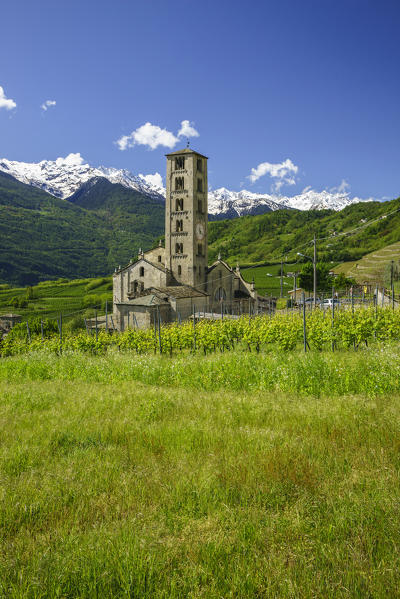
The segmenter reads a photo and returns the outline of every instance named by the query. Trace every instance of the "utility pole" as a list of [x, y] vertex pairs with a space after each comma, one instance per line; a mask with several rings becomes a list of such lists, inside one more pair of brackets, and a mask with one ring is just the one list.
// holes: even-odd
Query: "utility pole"
[[314, 300], [313, 302], [314, 306], [314, 310], [316, 307], [317, 284], [317, 257], [316, 242], [316, 238], [314, 233], [313, 245], [314, 243], [313, 264], [313, 288]]

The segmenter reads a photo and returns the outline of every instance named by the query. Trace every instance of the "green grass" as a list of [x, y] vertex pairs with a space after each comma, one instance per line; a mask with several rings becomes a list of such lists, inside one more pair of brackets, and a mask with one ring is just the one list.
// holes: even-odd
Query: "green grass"
[[[241, 271], [242, 276], [247, 282], [251, 282], [254, 278], [256, 288], [259, 293], [265, 295], [280, 296], [280, 284], [281, 264], [270, 264], [272, 265], [267, 265], [243, 268]], [[289, 264], [284, 264], [283, 269], [284, 276], [283, 281], [283, 295], [288, 296], [288, 291], [293, 289], [294, 283], [294, 278], [287, 276], [287, 272], [300, 272], [302, 265], [298, 263], [287, 263]]]
[[399, 585], [400, 492], [399, 485], [400, 359], [397, 345], [354, 353], [244, 355], [233, 352], [206, 358], [191, 355], [176, 359], [115, 353], [104, 357], [38, 354], [0, 360], [1, 492], [0, 597], [11, 598], [100, 597], [181, 598], [264, 598], [397, 597]]

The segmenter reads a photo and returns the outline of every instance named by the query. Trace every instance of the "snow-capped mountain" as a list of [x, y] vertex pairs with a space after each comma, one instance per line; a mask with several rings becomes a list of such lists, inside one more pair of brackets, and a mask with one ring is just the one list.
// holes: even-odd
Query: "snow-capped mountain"
[[[22, 182], [38, 187], [59, 198], [67, 199], [77, 192], [82, 186], [90, 181], [94, 182], [100, 178], [106, 178], [112, 183], [119, 184], [157, 199], [165, 198], [165, 190], [163, 186], [162, 177], [157, 173], [151, 175], [133, 174], [127, 170], [103, 167], [93, 167], [85, 163], [79, 154], [70, 154], [69, 156], [52, 161], [45, 160], [38, 163], [27, 163], [0, 159], [0, 171], [6, 172]], [[245, 190], [237, 192], [222, 188], [210, 190], [208, 195], [209, 213], [214, 219], [229, 218], [235, 218], [239, 216], [261, 214], [266, 212], [289, 208], [301, 210], [322, 209], [331, 209], [339, 211], [351, 204], [363, 201], [371, 201], [371, 199], [351, 198], [347, 192], [342, 193], [324, 190], [320, 192], [307, 188], [300, 194], [291, 197], [267, 194], [259, 194]]]
[[229, 218], [251, 214], [260, 214], [265, 212], [288, 208], [300, 210], [315, 210], [330, 209], [339, 211], [351, 204], [364, 201], [372, 201], [372, 199], [364, 199], [356, 197], [351, 198], [347, 192], [341, 193], [328, 191], [324, 190], [320, 192], [310, 189], [306, 189], [300, 194], [291, 197], [265, 194], [258, 194], [245, 190], [239, 192], [231, 191], [224, 188], [213, 190], [208, 193], [209, 213], [214, 216]]
[[285, 208], [285, 206], [277, 202], [277, 199], [272, 196], [256, 194], [248, 191], [234, 192], [223, 187], [208, 192], [208, 213], [214, 217], [223, 218], [235, 218], [239, 216], [260, 214]]
[[162, 185], [162, 177], [155, 175], [133, 175], [130, 171], [104, 167], [93, 167], [83, 162], [79, 155], [71, 155], [66, 158], [59, 158], [55, 161], [42, 161], [38, 163], [27, 163], [0, 159], [0, 170], [11, 175], [21, 182], [38, 187], [59, 198], [66, 199], [72, 195], [84, 184], [90, 180], [102, 177], [107, 179], [112, 183], [117, 183], [156, 198], [165, 197], [165, 191]]

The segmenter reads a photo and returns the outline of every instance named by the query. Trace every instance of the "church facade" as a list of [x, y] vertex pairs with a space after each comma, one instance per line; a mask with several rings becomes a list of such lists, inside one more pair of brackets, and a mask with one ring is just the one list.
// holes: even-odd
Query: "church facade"
[[113, 276], [113, 319], [115, 327], [122, 331], [130, 327], [147, 328], [159, 320], [167, 323], [187, 319], [195, 312], [203, 315], [253, 313], [266, 308], [266, 298], [259, 297], [253, 284], [244, 280], [237, 265], [234, 270], [220, 258], [208, 267], [208, 238], [207, 234], [208, 202], [207, 157], [190, 149], [186, 148], [166, 155], [167, 165], [165, 221], [165, 248], [161, 245], [146, 252], [140, 250], [136, 260], [123, 267], [117, 268]]

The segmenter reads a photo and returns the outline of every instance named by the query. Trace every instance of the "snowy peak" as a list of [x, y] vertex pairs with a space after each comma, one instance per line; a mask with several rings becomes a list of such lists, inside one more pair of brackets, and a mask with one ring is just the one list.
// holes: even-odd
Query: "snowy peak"
[[[102, 166], [93, 167], [85, 163], [80, 154], [71, 154], [64, 158], [59, 158], [53, 162], [45, 160], [38, 163], [27, 163], [0, 159], [0, 171], [6, 172], [21, 182], [38, 187], [59, 198], [66, 199], [70, 197], [91, 180], [97, 180], [102, 177], [114, 184], [119, 184], [159, 200], [165, 199], [165, 190], [160, 173], [145, 175], [140, 174], [136, 175], [127, 170], [112, 168]], [[248, 190], [234, 191], [222, 187], [208, 192], [209, 214], [213, 219], [234, 218], [246, 215], [253, 215], [288, 208], [302, 210], [312, 210], [331, 209], [339, 211], [351, 204], [372, 199], [351, 198], [347, 192], [327, 191], [317, 191], [307, 188], [300, 194], [291, 197], [276, 195], [254, 193]]]
[[162, 185], [161, 177], [156, 175], [134, 175], [126, 170], [102, 167], [94, 167], [80, 162], [81, 159], [71, 160], [65, 159], [58, 159], [54, 161], [42, 161], [38, 163], [27, 163], [0, 159], [0, 170], [11, 175], [21, 182], [38, 187], [59, 198], [66, 199], [75, 193], [80, 187], [91, 179], [106, 178], [112, 183], [117, 183], [155, 198], [165, 197], [165, 191]]
[[266, 194], [258, 194], [245, 190], [238, 192], [230, 191], [225, 188], [220, 188], [213, 191], [209, 191], [209, 213], [214, 216], [229, 218], [251, 214], [261, 214], [266, 212], [289, 208], [300, 210], [315, 210], [330, 209], [339, 211], [351, 204], [364, 201], [372, 201], [372, 199], [350, 198], [348, 193], [329, 192], [325, 190], [320, 192], [310, 189], [304, 190], [301, 194], [290, 197]]
[[215, 217], [224, 218], [234, 218], [239, 216], [260, 214], [285, 208], [287, 207], [279, 203], [272, 196], [256, 194], [244, 190], [239, 192], [231, 191], [223, 187], [208, 192], [208, 202], [209, 214]]

